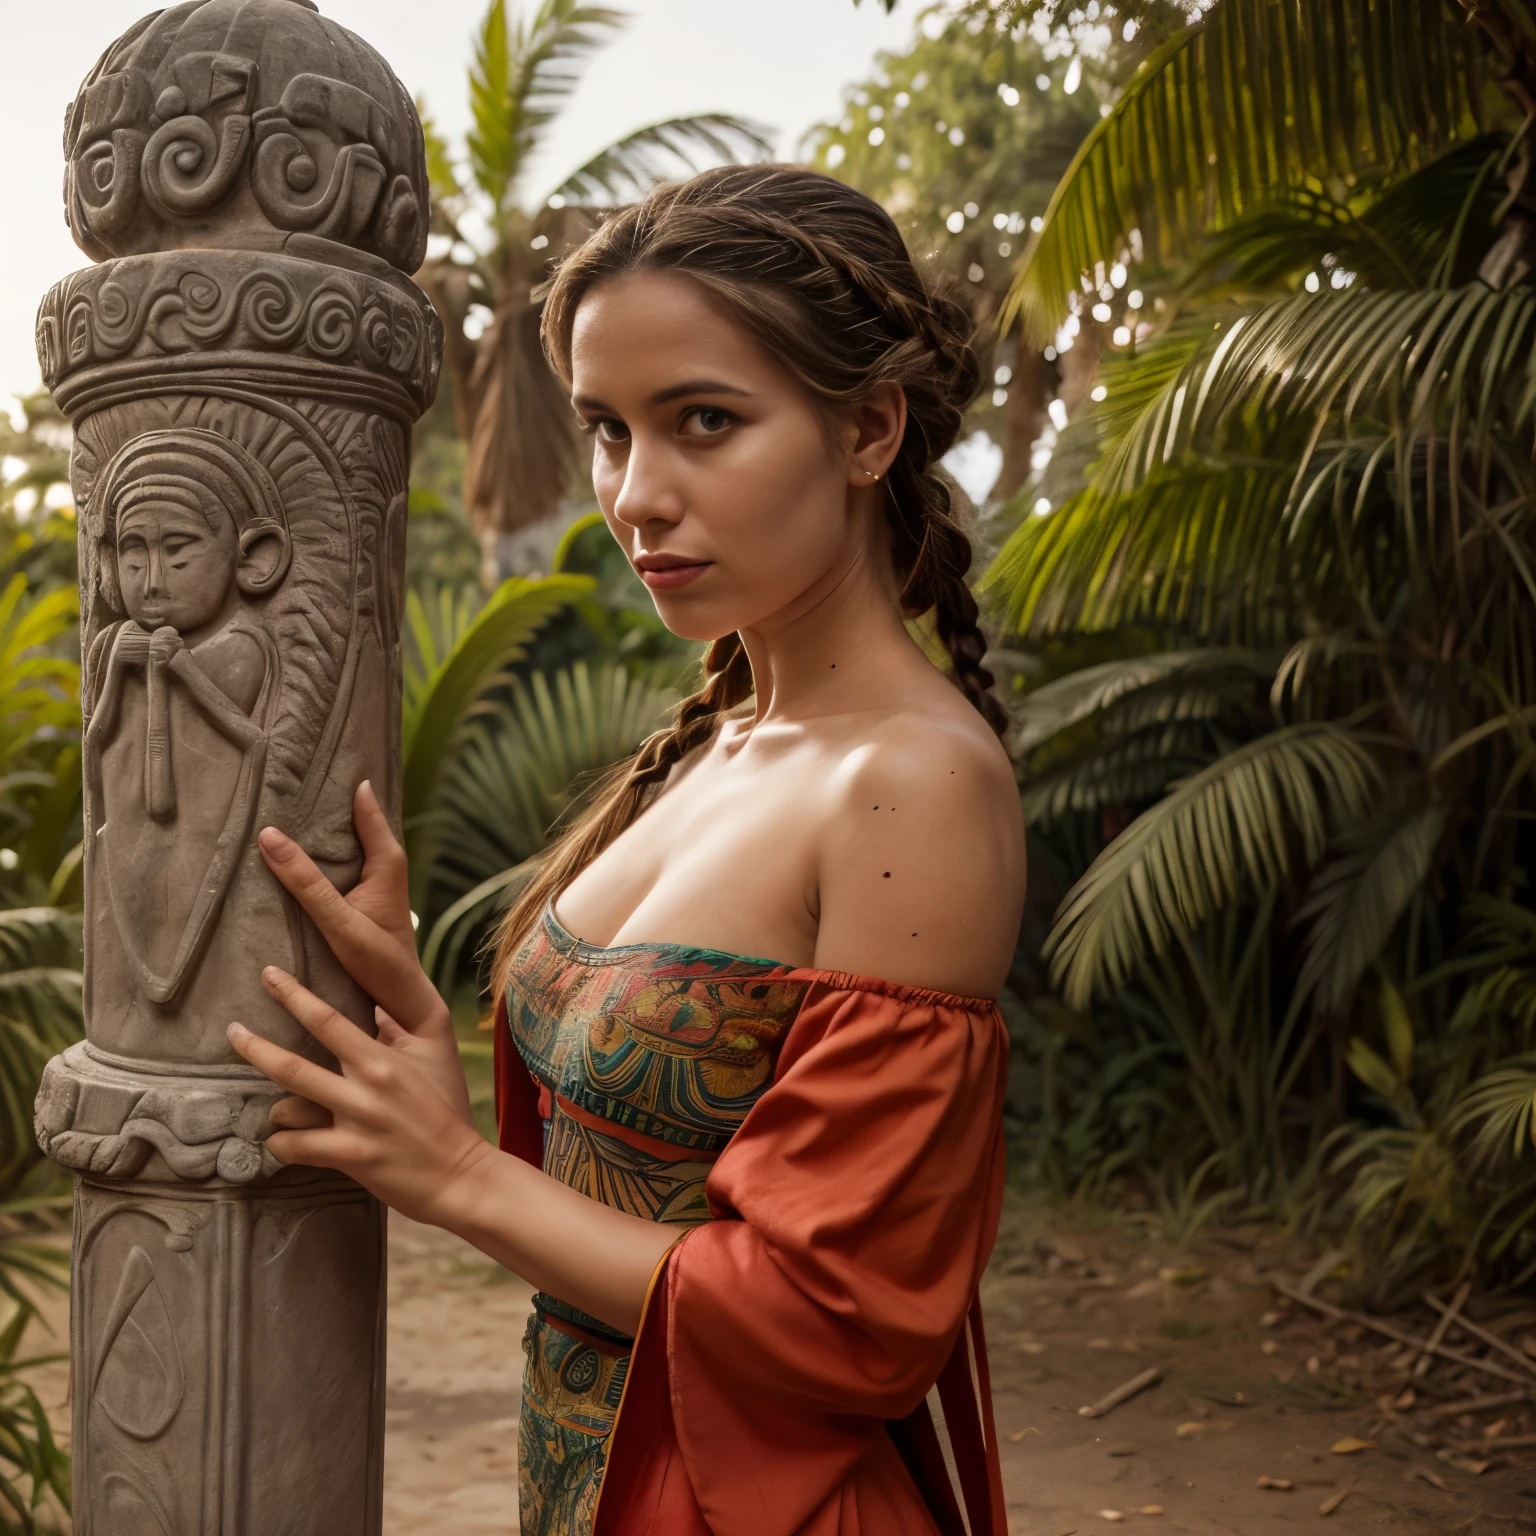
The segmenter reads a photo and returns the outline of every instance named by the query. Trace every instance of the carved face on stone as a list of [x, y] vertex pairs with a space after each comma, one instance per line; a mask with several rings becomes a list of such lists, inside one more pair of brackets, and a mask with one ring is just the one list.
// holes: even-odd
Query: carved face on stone
[[149, 630], [169, 625], [193, 644], [231, 618], [243, 597], [261, 597], [275, 590], [287, 573], [291, 556], [290, 538], [275, 488], [259, 464], [236, 445], [205, 431], [170, 431], [145, 434], [129, 443], [115, 458], [102, 484], [111, 557], [103, 563], [103, 583], [112, 606]]

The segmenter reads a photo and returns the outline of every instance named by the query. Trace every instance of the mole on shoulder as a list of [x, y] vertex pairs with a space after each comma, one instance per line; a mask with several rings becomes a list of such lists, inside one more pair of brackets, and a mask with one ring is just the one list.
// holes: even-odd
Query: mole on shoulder
[[891, 872], [887, 871], [883, 873], [883, 878], [891, 878]]

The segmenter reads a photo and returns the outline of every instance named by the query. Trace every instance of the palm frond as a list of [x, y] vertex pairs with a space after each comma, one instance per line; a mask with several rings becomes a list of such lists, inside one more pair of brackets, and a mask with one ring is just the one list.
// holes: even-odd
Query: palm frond
[[1027, 770], [1021, 777], [1021, 806], [1026, 823], [1048, 825], [1070, 814], [1101, 809], [1107, 806], [1133, 807], [1157, 798], [1175, 783], [1208, 766], [1213, 756], [1210, 734], [1204, 727], [1181, 722], [1144, 729], [1098, 742], [1061, 765]]
[[406, 620], [410, 641], [405, 664], [402, 718], [402, 813], [408, 832], [426, 809], [446, 756], [474, 706], [501, 671], [521, 654], [534, 634], [558, 610], [592, 588], [590, 578], [564, 575], [539, 579], [508, 578], [477, 613], [468, 594], [441, 591], [431, 603], [414, 591], [408, 594]]
[[418, 97], [416, 105], [422, 123], [431, 200], [435, 211], [444, 205], [452, 208], [462, 197], [465, 190], [454, 162], [448, 141], [422, 99]]
[[1445, 808], [1439, 803], [1392, 811], [1351, 830], [1341, 841], [1341, 856], [1323, 868], [1314, 881], [1311, 894], [1297, 914], [1297, 921], [1309, 924], [1306, 954], [1297, 982], [1297, 995], [1305, 997], [1315, 992], [1318, 1006], [1330, 1012], [1343, 1006], [1366, 971], [1375, 963], [1402, 914], [1430, 876], [1446, 822]]
[[[1185, 685], [1236, 672], [1263, 679], [1274, 676], [1274, 659], [1249, 649], [1214, 647], [1125, 658], [1083, 668], [1030, 691], [1016, 710], [1018, 725], [1013, 744], [1015, 754], [1027, 753], [1077, 723], [1134, 695], [1143, 700], [1150, 693], [1156, 701], [1149, 718], [1159, 720], [1188, 717], [1191, 708], [1179, 701], [1190, 696]], [[1129, 723], [1138, 726], [1146, 721], [1139, 716]], [[1167, 685], [1178, 684], [1176, 692]]]
[[1288, 187], [1404, 165], [1471, 133], [1481, 76], [1479, 42], [1440, 0], [1336, 0], [1324, 6], [1304, 0], [1222, 0], [1201, 19], [1171, 37], [1142, 64], [1109, 113], [1089, 135], [1052, 199], [1043, 226], [1025, 255], [1005, 309], [1004, 324], [1018, 320], [1033, 343], [1049, 341], [1086, 273], [1139, 245], [1167, 259], [1211, 227], [1224, 225]]
[[772, 128], [731, 114], [706, 114], [669, 119], [643, 127], [606, 147], [573, 172], [552, 193], [568, 203], [606, 203], [610, 205], [635, 199], [663, 180], [696, 173], [708, 164], [735, 163], [769, 158], [775, 146]]
[[[1287, 188], [1271, 203], [1257, 207], [1216, 232], [1201, 255], [1180, 280], [1184, 293], [1208, 295], [1213, 283], [1249, 290], [1271, 288], [1315, 269], [1347, 273], [1372, 289], [1410, 289], [1470, 282], [1494, 235], [1493, 219], [1503, 188], [1498, 172], [1508, 141], [1504, 135], [1486, 135], [1450, 150], [1370, 196], [1362, 209], [1308, 186]], [[1459, 232], [1454, 251], [1447, 253], [1447, 230]]]
[[1148, 953], [1162, 953], [1174, 933], [1185, 933], [1248, 889], [1276, 885], [1299, 862], [1315, 866], [1326, 848], [1330, 816], [1362, 814], [1378, 774], [1370, 755], [1352, 735], [1329, 723], [1306, 723], [1282, 728], [1237, 748], [1181, 785], [1144, 813], [1099, 856], [1064, 899], [1046, 947], [1052, 973], [1072, 1007], [1084, 1006], [1098, 987], [1124, 982]]
[[1481, 1077], [1462, 1094], [1452, 1112], [1450, 1123], [1459, 1134], [1471, 1133], [1474, 1157], [1486, 1164], [1511, 1156], [1518, 1158], [1531, 1149], [1536, 1121], [1536, 1056], [1513, 1061]]
[[626, 20], [625, 13], [612, 7], [583, 4], [578, 0], [542, 0], [532, 16], [509, 25], [505, 0], [492, 0], [474, 39], [474, 57], [469, 71], [471, 126], [467, 139], [471, 172], [477, 185], [491, 199], [498, 217], [507, 210], [518, 180], [539, 134], [574, 90], [579, 78], [578, 64]]
[[1283, 600], [1289, 568], [1304, 563], [1314, 551], [1286, 549], [1280, 520], [1294, 464], [1255, 431], [1251, 452], [1209, 453], [1153, 463], [1125, 489], [1111, 486], [1101, 472], [1086, 489], [1053, 511], [1021, 521], [982, 579], [982, 589], [997, 598], [1008, 628], [1042, 638], [1074, 631], [1105, 632], [1143, 623], [1171, 626], [1203, 636], [1225, 631], [1237, 638], [1265, 639], [1248, 620], [1256, 604]]
[[1281, 300], [1216, 331], [1108, 450], [1087, 490], [1055, 511], [1020, 524], [984, 581], [1003, 598], [1010, 624], [1046, 634], [1074, 625], [1106, 629], [1147, 617], [1208, 632], [1213, 620], [1240, 617], [1254, 600], [1272, 603], [1301, 579], [1313, 610], [1328, 609], [1330, 587], [1351, 604], [1359, 583], [1336, 547], [1337, 527], [1348, 529], [1396, 471], [1395, 539], [1417, 582], [1429, 589], [1423, 563], [1430, 548], [1463, 580], [1519, 589], [1522, 602], [1536, 601], [1536, 577], [1519, 532], [1531, 516], [1536, 485], [1529, 452], [1536, 419], [1536, 292], [1472, 284], [1465, 289], [1376, 293], [1352, 290]]

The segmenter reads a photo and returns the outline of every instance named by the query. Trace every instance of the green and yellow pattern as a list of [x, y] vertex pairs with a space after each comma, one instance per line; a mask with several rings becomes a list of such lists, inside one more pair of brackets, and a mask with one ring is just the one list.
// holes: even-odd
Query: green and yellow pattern
[[[611, 1207], [685, 1228], [709, 1219], [703, 1190], [711, 1165], [772, 1079], [779, 1048], [807, 986], [779, 963], [672, 944], [595, 947], [568, 934], [549, 908], [518, 954], [506, 997], [510, 1029], [521, 1058], [545, 1093], [545, 1172]], [[632, 1341], [558, 1299], [540, 1293], [524, 1339], [526, 1357], [519, 1448], [519, 1494], [522, 1536], [586, 1536], [590, 1532], [610, 1433], [617, 1414]]]

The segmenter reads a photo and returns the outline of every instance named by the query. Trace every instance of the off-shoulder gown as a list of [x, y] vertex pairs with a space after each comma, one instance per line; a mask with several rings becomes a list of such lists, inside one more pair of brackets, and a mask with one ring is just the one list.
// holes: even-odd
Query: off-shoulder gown
[[679, 1238], [656, 1269], [635, 1340], [553, 1296], [538, 1294], [528, 1330], [518, 1459], [522, 1536], [964, 1536], [963, 1504], [972, 1536], [1007, 1536], [977, 1286], [996, 1234], [1003, 1188], [1001, 1113], [1008, 1038], [994, 1002], [669, 943], [590, 946], [562, 928], [551, 905], [520, 948], [494, 1025], [500, 1145], [606, 1205], [677, 1227]]

